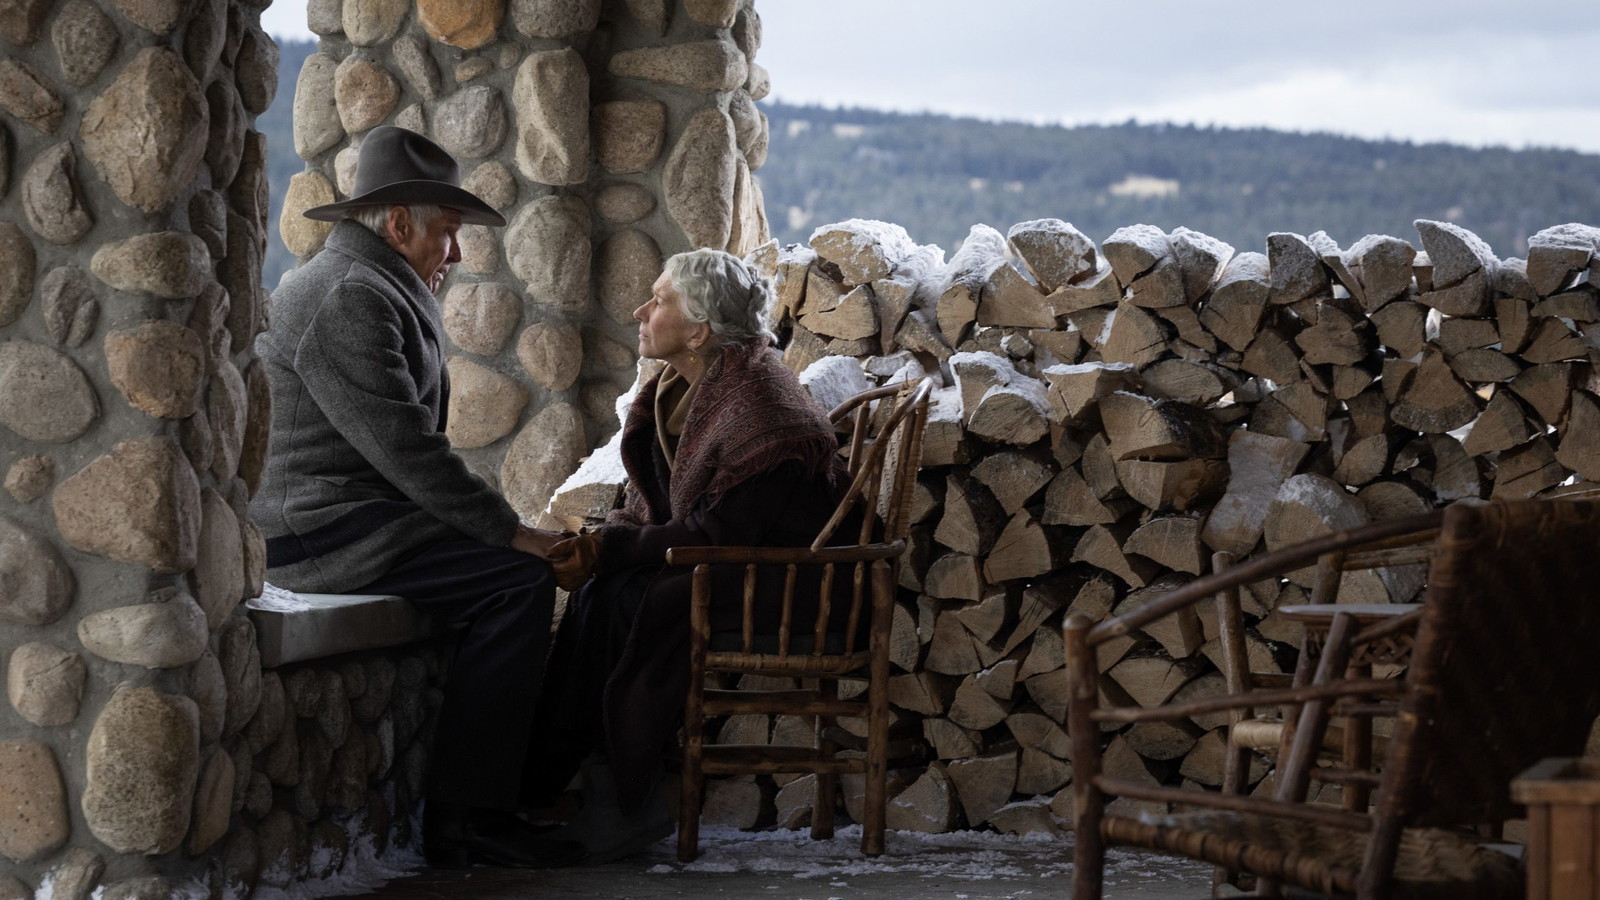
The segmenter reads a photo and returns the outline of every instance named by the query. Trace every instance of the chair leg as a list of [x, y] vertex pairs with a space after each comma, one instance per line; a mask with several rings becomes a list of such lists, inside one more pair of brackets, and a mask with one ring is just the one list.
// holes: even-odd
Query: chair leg
[[[812, 812], [811, 837], [816, 840], [831, 839], [834, 835], [834, 808], [838, 779], [837, 774], [831, 771], [816, 774]], [[835, 724], [832, 716], [816, 716], [814, 723], [814, 746], [819, 759], [832, 759], [837, 753], [838, 747], [825, 737], [828, 728]], [[837, 698], [837, 683], [831, 679], [823, 678], [818, 680], [817, 690], [819, 698], [829, 700]]]
[[703, 799], [704, 776], [702, 768], [704, 719], [697, 710], [693, 717], [686, 719], [686, 736], [680, 780], [680, 803], [677, 852], [680, 862], [691, 862], [698, 857], [698, 827]]
[[[862, 853], [868, 856], [882, 855], [885, 847], [889, 701], [887, 695], [889, 676], [888, 627], [873, 627], [871, 637], [868, 695], [868, 738], [864, 793], [864, 805], [862, 829]], [[875, 623], [886, 623], [890, 621], [895, 588], [893, 567], [881, 560], [874, 563], [871, 571]]]
[[1068, 703], [1068, 730], [1075, 772], [1073, 778], [1075, 834], [1073, 883], [1073, 900], [1100, 900], [1102, 893], [1105, 846], [1100, 827], [1105, 797], [1093, 782], [1100, 774], [1099, 724], [1092, 720], [1091, 713], [1098, 702], [1098, 671], [1094, 655], [1088, 643], [1088, 633], [1093, 624], [1087, 617], [1080, 614], [1069, 617], [1065, 630], [1067, 666], [1072, 677]]

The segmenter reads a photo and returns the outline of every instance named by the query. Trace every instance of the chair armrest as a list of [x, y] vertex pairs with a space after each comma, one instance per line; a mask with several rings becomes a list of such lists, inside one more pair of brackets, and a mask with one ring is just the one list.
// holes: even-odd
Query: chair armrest
[[894, 558], [900, 555], [906, 547], [903, 539], [892, 542], [822, 548], [814, 551], [806, 547], [691, 546], [670, 548], [665, 556], [668, 566], [690, 566], [704, 564], [745, 564], [810, 565], [844, 564]]
[[1296, 688], [1259, 690], [1243, 694], [1220, 695], [1187, 702], [1147, 708], [1122, 706], [1097, 708], [1090, 714], [1093, 721], [1127, 723], [1183, 719], [1205, 714], [1249, 707], [1265, 707], [1305, 703], [1312, 700], [1330, 700], [1351, 697], [1371, 698], [1396, 697], [1404, 692], [1404, 683], [1389, 679], [1352, 679], [1317, 685], [1308, 685]]

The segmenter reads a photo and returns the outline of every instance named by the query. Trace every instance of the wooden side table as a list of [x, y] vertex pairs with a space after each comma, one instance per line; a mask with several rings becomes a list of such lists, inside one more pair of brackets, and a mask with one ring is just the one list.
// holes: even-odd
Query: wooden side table
[[1511, 789], [1513, 801], [1526, 805], [1528, 814], [1528, 840], [1524, 856], [1528, 900], [1600, 900], [1600, 758], [1554, 758], [1540, 762], [1512, 781]]

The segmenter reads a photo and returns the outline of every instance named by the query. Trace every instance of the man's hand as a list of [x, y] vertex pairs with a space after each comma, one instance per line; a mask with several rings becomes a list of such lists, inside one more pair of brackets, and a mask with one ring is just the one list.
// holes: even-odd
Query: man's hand
[[449, 272], [449, 266], [441, 265], [428, 280], [427, 285], [431, 293], [437, 294]]
[[547, 560], [551, 560], [551, 550], [569, 536], [559, 532], [549, 531], [533, 528], [519, 524], [510, 543], [512, 548]]
[[549, 558], [559, 587], [568, 591], [574, 591], [589, 580], [598, 559], [599, 533], [586, 533], [564, 540], [551, 549]]

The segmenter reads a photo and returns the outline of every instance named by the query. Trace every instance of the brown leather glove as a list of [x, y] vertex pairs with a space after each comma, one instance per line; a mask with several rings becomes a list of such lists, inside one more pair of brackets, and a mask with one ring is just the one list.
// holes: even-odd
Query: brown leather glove
[[599, 532], [591, 532], [575, 536], [556, 544], [550, 551], [550, 560], [559, 587], [570, 592], [576, 590], [588, 581], [598, 560], [599, 542]]

